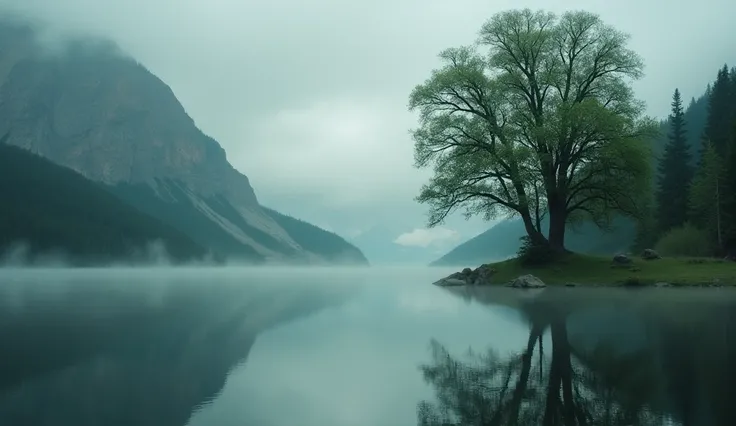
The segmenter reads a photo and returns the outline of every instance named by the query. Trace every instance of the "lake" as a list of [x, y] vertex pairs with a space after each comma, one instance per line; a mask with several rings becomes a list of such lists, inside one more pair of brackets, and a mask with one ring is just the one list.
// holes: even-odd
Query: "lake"
[[736, 375], [736, 291], [727, 289], [618, 289], [550, 288], [538, 292], [503, 288], [438, 288], [429, 283], [450, 273], [447, 269], [234, 268], [0, 270], [0, 425], [305, 426], [499, 425], [736, 425], [736, 406], [729, 395]]

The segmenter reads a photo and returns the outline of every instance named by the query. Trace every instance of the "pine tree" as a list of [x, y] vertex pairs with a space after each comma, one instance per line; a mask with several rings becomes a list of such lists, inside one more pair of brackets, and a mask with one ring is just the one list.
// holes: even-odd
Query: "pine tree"
[[732, 133], [727, 152], [728, 154], [724, 162], [723, 171], [725, 179], [724, 185], [725, 191], [723, 202], [725, 228], [724, 231], [724, 248], [732, 255], [736, 253], [736, 107], [734, 107], [734, 117], [732, 123]]
[[689, 216], [692, 222], [705, 231], [714, 242], [714, 247], [723, 247], [723, 226], [724, 222], [723, 213], [723, 169], [721, 159], [714, 145], [706, 140], [703, 146], [703, 154], [700, 165], [690, 185], [689, 198]]
[[680, 92], [676, 89], [673, 96], [672, 111], [669, 118], [670, 130], [664, 152], [658, 166], [659, 178], [656, 194], [657, 210], [656, 216], [659, 232], [663, 233], [675, 227], [681, 226], [686, 222], [688, 214], [688, 188], [692, 178], [693, 172], [690, 165], [691, 155], [687, 140], [685, 119]]
[[708, 118], [706, 123], [705, 136], [714, 146], [717, 151], [722, 158], [727, 154], [727, 148], [731, 140], [733, 111], [732, 79], [728, 68], [725, 64], [718, 72], [716, 80], [713, 85], [710, 95], [708, 107]]

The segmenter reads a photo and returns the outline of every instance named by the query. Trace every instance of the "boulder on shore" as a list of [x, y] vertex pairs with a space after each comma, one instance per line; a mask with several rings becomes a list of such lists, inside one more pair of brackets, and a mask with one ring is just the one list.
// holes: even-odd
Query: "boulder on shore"
[[[451, 287], [468, 285], [481, 286], [494, 284], [492, 278], [496, 270], [488, 265], [482, 265], [474, 270], [466, 268], [461, 271], [452, 274], [435, 282], [434, 284], [443, 287]], [[543, 281], [533, 275], [528, 274], [519, 277], [506, 284], [507, 287], [530, 289], [531, 288], [543, 288], [547, 286]]]
[[473, 285], [488, 285], [492, 284], [491, 279], [496, 270], [488, 265], [482, 265], [475, 269], [466, 268], [459, 272], [454, 273], [435, 282], [435, 285], [448, 287], [452, 286]]
[[507, 284], [508, 287], [519, 288], [545, 288], [546, 284], [542, 280], [531, 274], [521, 275], [523, 276], [518, 277]]
[[640, 257], [644, 260], [654, 260], [661, 259], [661, 257], [655, 250], [651, 249], [645, 249]]

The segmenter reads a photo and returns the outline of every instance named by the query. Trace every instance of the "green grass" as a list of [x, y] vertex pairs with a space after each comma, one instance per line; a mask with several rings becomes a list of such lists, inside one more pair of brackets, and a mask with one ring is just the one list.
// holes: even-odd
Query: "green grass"
[[664, 282], [674, 285], [707, 285], [717, 283], [726, 286], [736, 286], [736, 263], [722, 260], [698, 258], [668, 258], [646, 261], [632, 256], [632, 263], [627, 266], [614, 266], [611, 257], [602, 257], [574, 254], [569, 254], [553, 263], [539, 267], [523, 266], [516, 258], [488, 265], [497, 270], [493, 275], [493, 283], [498, 284], [506, 283], [523, 274], [533, 274], [549, 285], [563, 285], [572, 283], [583, 286], [588, 285], [650, 285], [660, 282]]

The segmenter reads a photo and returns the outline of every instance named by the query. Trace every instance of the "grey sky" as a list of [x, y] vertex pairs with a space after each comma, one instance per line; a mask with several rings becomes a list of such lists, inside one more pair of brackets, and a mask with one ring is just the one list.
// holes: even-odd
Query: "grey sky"
[[[639, 97], [647, 101], [650, 115], [666, 116], [672, 91], [678, 86], [686, 99], [701, 93], [722, 63], [736, 64], [736, 3], [732, 0], [612, 0], [520, 1], [454, 0], [260, 0], [0, 0], [0, 6], [36, 16], [64, 29], [110, 37], [170, 85], [201, 129], [221, 142], [234, 166], [249, 176], [261, 203], [349, 236], [380, 226], [394, 230], [397, 235], [424, 227], [425, 209], [412, 200], [429, 173], [413, 169], [412, 142], [407, 132], [416, 122], [406, 108], [408, 94], [437, 64], [436, 54], [444, 48], [472, 42], [482, 22], [494, 13], [509, 8], [545, 8], [556, 12], [583, 8], [601, 14], [605, 21], [632, 35], [631, 46], [646, 59], [646, 76], [636, 87]], [[478, 219], [467, 223], [459, 216], [437, 232], [416, 232], [398, 241], [425, 245], [434, 235], [445, 241], [432, 249], [441, 251], [489, 227]]]

